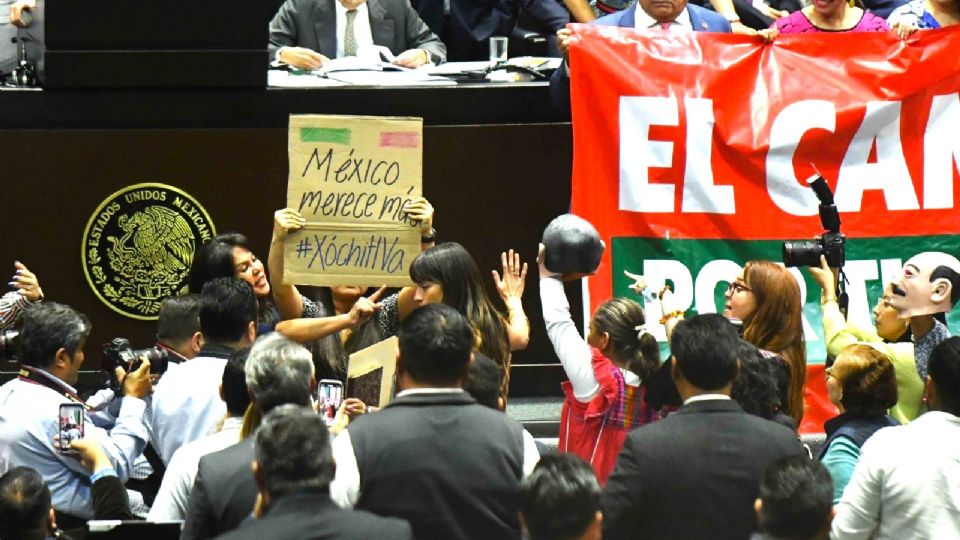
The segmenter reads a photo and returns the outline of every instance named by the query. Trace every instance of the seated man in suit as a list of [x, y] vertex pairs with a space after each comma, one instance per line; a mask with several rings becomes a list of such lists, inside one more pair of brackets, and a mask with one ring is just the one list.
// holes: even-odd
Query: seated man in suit
[[371, 54], [380, 60], [373, 45], [386, 47], [396, 56], [395, 63], [407, 67], [416, 67], [430, 62], [439, 63], [446, 59], [446, 48], [436, 35], [432, 33], [406, 0], [286, 0], [270, 23], [269, 49], [272, 58], [300, 69], [317, 69], [333, 58]]
[[282, 405], [271, 411], [265, 418], [255, 438], [255, 458], [253, 462], [253, 474], [259, 490], [260, 503], [255, 514], [256, 521], [242, 526], [221, 538], [225, 540], [262, 540], [349, 539], [412, 540], [410, 525], [405, 521], [394, 518], [381, 517], [362, 511], [340, 509], [330, 501], [329, 486], [335, 470], [328, 431], [324, 419], [311, 408], [294, 405]]
[[[685, 0], [639, 0], [629, 8], [595, 19], [592, 24], [604, 25], [640, 29], [664, 29], [669, 32], [716, 32], [727, 33], [731, 32], [730, 22], [722, 16], [710, 10], [689, 3]], [[568, 111], [570, 106], [569, 95], [569, 77], [571, 68], [566, 60], [554, 74], [550, 83], [551, 96], [555, 106]], [[565, 28], [558, 31], [558, 46], [566, 58], [571, 41], [571, 30]]]
[[765, 466], [779, 459], [805, 453], [793, 431], [781, 425], [746, 413], [729, 397], [738, 369], [736, 354], [737, 332], [734, 326], [719, 314], [705, 314], [678, 323], [672, 335], [672, 376], [683, 403], [682, 407], [662, 420], [639, 427], [628, 435], [602, 497], [603, 539], [610, 540], [631, 538], [714, 539], [745, 539], [758, 529], [753, 504], [758, 496], [760, 476]]
[[410, 522], [416, 538], [454, 540], [520, 539], [517, 511], [521, 478], [533, 468], [540, 457], [534, 445], [523, 437], [521, 425], [504, 414], [479, 404], [462, 388], [468, 374], [475, 337], [469, 321], [450, 306], [435, 303], [413, 311], [400, 325], [396, 372], [400, 391], [391, 403], [378, 412], [357, 417], [333, 442], [333, 454], [337, 465], [336, 476], [331, 486], [331, 497], [342, 507], [355, 507], [381, 515], [399, 517]]

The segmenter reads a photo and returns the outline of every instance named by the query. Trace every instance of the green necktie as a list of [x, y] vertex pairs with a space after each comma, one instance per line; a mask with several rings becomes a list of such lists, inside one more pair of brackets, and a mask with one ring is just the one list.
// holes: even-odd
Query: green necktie
[[356, 56], [357, 50], [357, 46], [354, 27], [354, 23], [356, 18], [357, 12], [356, 10], [351, 10], [346, 12], [346, 25], [344, 33], [344, 56]]

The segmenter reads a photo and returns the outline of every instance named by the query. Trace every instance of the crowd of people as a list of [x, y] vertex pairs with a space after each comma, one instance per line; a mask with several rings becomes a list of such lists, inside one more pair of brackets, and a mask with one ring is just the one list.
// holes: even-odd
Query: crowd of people
[[[807, 374], [799, 284], [781, 264], [751, 260], [729, 282], [719, 313], [686, 316], [670, 287], [629, 272], [636, 298], [613, 297], [598, 306], [582, 336], [571, 317], [563, 282], [570, 275], [553, 271], [569, 253], [542, 245], [536, 262], [545, 331], [569, 379], [557, 392], [563, 399], [558, 447], [553, 451], [506, 415], [512, 351], [527, 347], [531, 330], [522, 303], [528, 265], [509, 249], [491, 279], [503, 307], [489, 298], [481, 272], [465, 247], [452, 242], [436, 244], [432, 205], [421, 197], [405, 209], [420, 226], [422, 251], [409, 267], [412, 286], [394, 291], [342, 285], [312, 291], [283, 283], [282, 251], [285, 235], [305, 224], [293, 209], [276, 211], [267, 269], [240, 233], [221, 234], [197, 249], [189, 275], [189, 293], [163, 301], [156, 344], [173, 360], [163, 374], [152, 373], [149, 359], [115, 367], [115, 385], [84, 399], [75, 388], [91, 326], [84, 314], [44, 297], [38, 277], [19, 261], [1, 306], [4, 329], [16, 328], [22, 372], [0, 389], [0, 539], [82, 537], [90, 518], [182, 521], [182, 538], [466, 538], [602, 538], [942, 538], [960, 535], [958, 450], [960, 434], [960, 339], [951, 337], [941, 318], [960, 298], [960, 262], [946, 253], [918, 253], [888, 285], [876, 308], [876, 331], [847, 324], [837, 305], [837, 271], [826, 264], [808, 270], [822, 291], [824, 333], [828, 346], [827, 391], [839, 414], [825, 424], [826, 442], [815, 456], [798, 438]], [[345, 399], [331, 428], [317, 411], [319, 379], [346, 379], [349, 354], [397, 335], [395, 398], [380, 410], [354, 398]], [[55, 412], [64, 402], [82, 406], [83, 437], [65, 435]], [[664, 360], [640, 300], [659, 305], [670, 355]]]
[[[487, 60], [490, 37], [538, 34], [549, 41], [548, 54], [565, 54], [571, 32], [565, 28], [569, 22], [592, 23], [642, 29], [659, 27], [671, 32], [684, 31], [729, 32], [762, 36], [771, 41], [779, 33], [870, 31], [892, 31], [905, 38], [918, 30], [946, 27], [960, 22], [960, 4], [955, 0], [698, 0], [688, 4], [688, 0], [496, 0], [481, 2], [464, 0], [285, 0], [269, 25], [269, 52], [274, 65], [306, 70], [317, 70], [337, 58], [354, 57], [373, 62], [383, 61], [410, 68], [447, 61]], [[30, 25], [29, 11], [35, 8], [35, 0], [5, 0], [0, 7], [9, 17], [0, 19], [0, 31], [6, 37], [0, 58], [0, 72], [11, 72], [16, 63], [15, 47], [9, 44], [16, 36], [16, 27]]]

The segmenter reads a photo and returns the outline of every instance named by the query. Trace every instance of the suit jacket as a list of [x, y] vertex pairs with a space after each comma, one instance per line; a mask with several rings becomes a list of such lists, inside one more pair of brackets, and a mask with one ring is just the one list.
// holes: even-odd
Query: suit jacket
[[365, 540], [413, 540], [410, 524], [401, 519], [377, 516], [368, 512], [340, 509], [331, 501], [328, 493], [308, 493], [284, 496], [274, 501], [265, 515], [260, 519], [249, 523], [217, 538], [224, 540]]
[[[722, 16], [713, 11], [688, 3], [686, 7], [693, 30], [699, 32], [708, 32], [731, 33], [730, 23]], [[556, 107], [568, 111], [570, 107], [569, 82], [569, 67], [566, 60], [560, 68], [555, 71], [550, 82], [551, 97]], [[636, 22], [636, 11], [639, 7], [639, 2], [635, 2], [632, 6], [627, 9], [606, 15], [595, 20], [591, 24], [614, 26], [626, 28], [635, 28]]]
[[252, 436], [240, 442], [225, 449], [202, 457], [199, 462], [197, 474], [187, 507], [187, 513], [182, 532], [181, 540], [207, 539], [234, 529], [250, 516], [257, 496], [257, 489], [250, 465], [254, 458], [254, 441]]
[[517, 512], [524, 457], [522, 425], [500, 413], [481, 405], [466, 393], [404, 395], [396, 399], [381, 411], [359, 417], [347, 428], [360, 474], [361, 491], [355, 507], [380, 515], [400, 517], [409, 521], [418, 539], [471, 540], [519, 540], [520, 534]]
[[627, 438], [602, 497], [604, 539], [644, 538], [697, 539], [707, 538], [745, 540], [757, 529], [753, 505], [758, 495], [760, 475], [765, 466], [778, 459], [806, 453], [794, 432], [778, 424], [746, 413], [732, 400], [712, 400], [690, 403], [661, 421], [636, 428]]
[[[333, 59], [336, 54], [336, 12], [333, 0], [286, 0], [270, 23], [269, 47], [271, 58], [275, 57], [277, 50], [284, 46], [297, 46], [311, 49]], [[423, 49], [428, 51], [433, 62], [438, 63], [446, 60], [446, 47], [419, 17], [410, 5], [409, 0], [367, 0], [372, 38], [375, 44], [389, 48], [393, 54], [397, 55], [408, 49]]]
[[509, 36], [516, 23], [521, 0], [449, 0], [449, 14], [444, 14], [444, 0], [413, 0], [412, 3], [418, 14], [434, 33], [440, 36], [449, 49], [449, 57], [451, 61], [473, 61], [489, 59], [489, 38], [493, 36]]

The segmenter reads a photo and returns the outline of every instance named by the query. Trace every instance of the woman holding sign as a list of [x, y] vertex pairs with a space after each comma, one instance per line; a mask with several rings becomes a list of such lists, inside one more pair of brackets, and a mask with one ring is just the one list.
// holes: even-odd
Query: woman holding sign
[[[370, 316], [378, 310], [396, 308], [395, 298], [390, 297], [377, 304], [384, 288], [366, 298], [367, 288], [347, 285], [317, 288], [319, 292], [316, 301], [302, 295], [296, 286], [282, 283], [284, 271], [283, 244], [289, 232], [302, 228], [306, 221], [295, 209], [287, 208], [275, 211], [273, 232], [268, 261], [272, 286], [271, 292], [282, 320], [276, 326], [277, 331], [298, 342], [310, 345], [316, 361], [318, 373], [325, 377], [346, 380], [346, 363], [350, 354], [379, 342], [384, 336]], [[406, 205], [404, 211], [408, 218], [420, 224], [422, 249], [433, 245], [433, 207], [425, 198], [419, 197]]]
[[[467, 251], [456, 242], [433, 247], [436, 232], [433, 228], [434, 208], [425, 198], [420, 197], [407, 204], [404, 210], [410, 219], [420, 224], [422, 253], [410, 264], [411, 278], [417, 286], [407, 287], [375, 304], [376, 316], [368, 325], [376, 324], [380, 340], [396, 334], [401, 320], [420, 305], [443, 302], [467, 316], [473, 325], [477, 336], [476, 349], [496, 360], [503, 373], [502, 397], [506, 399], [509, 377], [510, 351], [524, 349], [529, 341], [529, 324], [523, 310], [521, 300], [526, 268], [513, 251], [502, 254], [503, 275], [493, 271], [497, 289], [508, 308], [508, 318], [499, 314], [486, 294], [479, 269]], [[321, 318], [322, 312], [316, 303], [302, 296], [295, 286], [282, 284], [283, 269], [282, 250], [283, 241], [289, 232], [302, 228], [306, 221], [293, 208], [275, 212], [275, 224], [269, 264], [274, 280], [273, 294], [283, 318], [298, 317], [278, 324], [277, 330], [294, 340], [306, 343], [331, 334], [325, 321], [334, 317]], [[358, 287], [338, 286], [330, 288], [332, 303], [339, 311], [347, 308], [355, 301], [377, 300], [362, 298], [364, 291]], [[372, 329], [360, 324], [339, 335], [343, 344], [353, 336], [361, 335], [368, 339], [374, 334]]]
[[[309, 319], [294, 319], [281, 321], [281, 314], [271, 295], [272, 289], [261, 260], [249, 249], [246, 237], [237, 233], [229, 233], [215, 237], [199, 248], [195, 254], [189, 276], [189, 291], [199, 293], [207, 282], [219, 277], [235, 277], [249, 283], [258, 301], [258, 336], [275, 330], [293, 340], [306, 343], [348, 328], [359, 326], [369, 320], [378, 309], [377, 300], [383, 293], [383, 288], [367, 298], [354, 299], [346, 313], [341, 315], [323, 317], [314, 304], [305, 302], [302, 313], [303, 317], [317, 317]], [[318, 365], [318, 373], [325, 373], [324, 366]]]
[[277, 309], [270, 296], [271, 287], [263, 267], [263, 262], [250, 251], [248, 239], [240, 233], [226, 233], [215, 237], [198, 248], [194, 256], [188, 279], [188, 284], [190, 292], [199, 294], [206, 283], [219, 277], [236, 277], [250, 284], [258, 301], [258, 334], [273, 330], [273, 327], [280, 319]]

